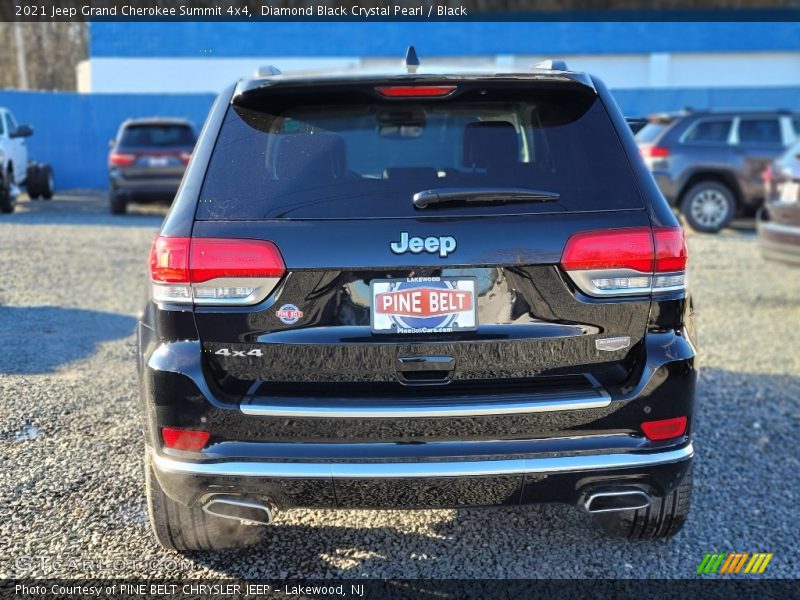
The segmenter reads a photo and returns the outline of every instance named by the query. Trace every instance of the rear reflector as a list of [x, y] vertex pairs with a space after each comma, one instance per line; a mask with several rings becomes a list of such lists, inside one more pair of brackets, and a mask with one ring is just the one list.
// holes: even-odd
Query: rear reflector
[[191, 430], [167, 427], [162, 427], [162, 436], [165, 446], [172, 449], [197, 451], [202, 449], [207, 443], [210, 438], [210, 433], [206, 431]]
[[398, 98], [403, 97], [444, 97], [450, 95], [455, 91], [457, 86], [447, 85], [440, 85], [436, 86], [382, 86], [374, 88], [378, 93], [386, 97]]
[[159, 236], [153, 242], [150, 257], [150, 271], [153, 284], [153, 298], [160, 302], [207, 304], [251, 304], [262, 300], [275, 286], [285, 272], [285, 265], [278, 249], [271, 241], [245, 239], [193, 238]]
[[644, 228], [637, 228], [583, 232], [575, 234], [568, 239], [560, 264], [582, 291], [590, 295], [602, 296], [646, 294], [656, 291], [676, 291], [684, 288], [687, 252], [683, 231], [679, 228]]
[[647, 438], [652, 441], [659, 441], [671, 439], [681, 436], [685, 433], [687, 424], [687, 416], [679, 417], [661, 420], [644, 422], [641, 425], [642, 430]]
[[109, 166], [114, 166], [123, 167], [132, 165], [137, 159], [137, 155], [135, 154], [115, 152], [110, 152], [108, 160]]

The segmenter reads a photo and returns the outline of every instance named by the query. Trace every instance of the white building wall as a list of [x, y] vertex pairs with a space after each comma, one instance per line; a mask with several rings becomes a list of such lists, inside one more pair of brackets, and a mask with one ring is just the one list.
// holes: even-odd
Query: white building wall
[[[599, 55], [561, 55], [571, 69], [589, 72], [600, 76], [610, 88], [617, 89], [664, 88], [692, 88], [800, 86], [800, 52], [767, 52], [763, 53], [670, 53]], [[397, 61], [351, 57], [288, 58], [284, 57], [222, 58], [94, 58], [86, 65], [79, 66], [79, 91], [106, 93], [198, 93], [217, 92], [238, 78], [251, 75], [259, 66], [271, 64], [286, 72], [297, 70], [387, 65], [397, 67]], [[549, 56], [499, 55], [427, 60], [423, 66], [432, 67], [442, 64], [470, 67], [496, 67], [500, 70], [526, 69]]]

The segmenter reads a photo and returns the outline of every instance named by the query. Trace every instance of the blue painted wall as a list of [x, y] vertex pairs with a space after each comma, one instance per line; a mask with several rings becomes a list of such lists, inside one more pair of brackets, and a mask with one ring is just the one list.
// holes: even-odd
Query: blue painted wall
[[407, 45], [414, 44], [422, 56], [452, 56], [482, 54], [595, 54], [661, 52], [788, 51], [800, 49], [800, 38], [796, 22], [396, 22], [92, 22], [90, 26], [90, 57], [158, 57], [361, 56], [402, 56]]
[[[201, 94], [171, 95], [132, 95], [98, 94], [90, 95], [63, 93], [0, 91], [0, 105], [10, 108], [20, 121], [34, 126], [35, 135], [27, 142], [32, 159], [52, 164], [56, 175], [56, 185], [60, 188], [104, 188], [107, 184], [107, 167], [108, 140], [114, 136], [120, 123], [126, 118], [157, 115], [187, 117], [200, 128], [213, 101], [213, 96]], [[689, 106], [695, 108], [779, 108], [800, 109], [800, 87], [784, 88], [696, 89], [662, 89], [618, 90], [613, 93], [625, 115], [638, 116], [661, 111], [676, 110]]]

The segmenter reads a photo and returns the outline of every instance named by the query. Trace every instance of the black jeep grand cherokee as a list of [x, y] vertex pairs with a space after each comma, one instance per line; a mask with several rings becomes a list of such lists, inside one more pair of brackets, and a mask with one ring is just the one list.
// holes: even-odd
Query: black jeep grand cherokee
[[661, 538], [677, 533], [687, 516], [691, 491], [692, 419], [696, 377], [692, 304], [685, 286], [686, 249], [682, 231], [640, 157], [628, 127], [603, 83], [589, 75], [549, 65], [514, 74], [349, 73], [321, 76], [274, 75], [241, 82], [222, 93], [210, 113], [176, 199], [150, 254], [151, 295], [138, 328], [149, 508], [157, 538], [165, 546], [187, 552], [252, 544], [268, 531], [274, 510], [296, 507], [447, 507], [555, 502], [581, 505], [606, 532], [632, 538]]

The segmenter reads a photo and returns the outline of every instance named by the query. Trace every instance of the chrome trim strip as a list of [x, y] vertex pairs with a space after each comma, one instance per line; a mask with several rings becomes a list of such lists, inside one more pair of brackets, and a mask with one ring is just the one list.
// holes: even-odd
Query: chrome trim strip
[[[220, 498], [212, 496], [210, 500], [201, 505], [202, 510], [208, 514], [214, 516], [236, 520], [248, 523], [265, 524], [270, 524], [273, 520], [273, 514], [269, 507], [255, 502], [233, 498], [225, 497]], [[259, 511], [266, 513], [266, 519], [263, 521], [256, 521], [219, 512], [214, 511], [213, 508], [215, 504], [221, 504]]]
[[281, 478], [334, 478], [371, 479], [481, 476], [486, 475], [513, 475], [602, 470], [626, 468], [647, 467], [678, 462], [692, 458], [694, 451], [692, 443], [677, 449], [639, 454], [598, 454], [539, 458], [468, 461], [363, 463], [246, 462], [237, 461], [194, 463], [161, 455], [148, 448], [155, 468], [162, 472], [188, 475]]
[[[584, 509], [588, 512], [595, 514], [610, 512], [618, 512], [624, 510], [640, 509], [649, 506], [651, 502], [650, 496], [641, 490], [627, 489], [629, 490], [611, 491], [590, 493], [583, 503]], [[638, 505], [619, 508], [598, 509], [592, 510], [591, 505], [594, 500], [598, 498], [611, 497], [619, 497], [621, 496], [638, 496], [645, 499]]]
[[247, 403], [240, 405], [241, 413], [250, 416], [268, 416], [310, 418], [409, 418], [432, 417], [454, 417], [511, 414], [523, 414], [603, 408], [610, 405], [612, 399], [604, 390], [593, 390], [590, 396], [583, 398], [572, 396], [559, 399], [551, 397], [538, 400], [533, 396], [523, 399], [519, 398], [502, 402], [486, 402], [470, 404], [441, 405], [393, 405], [385, 406], [373, 405], [369, 406], [301, 405], [278, 405]]

